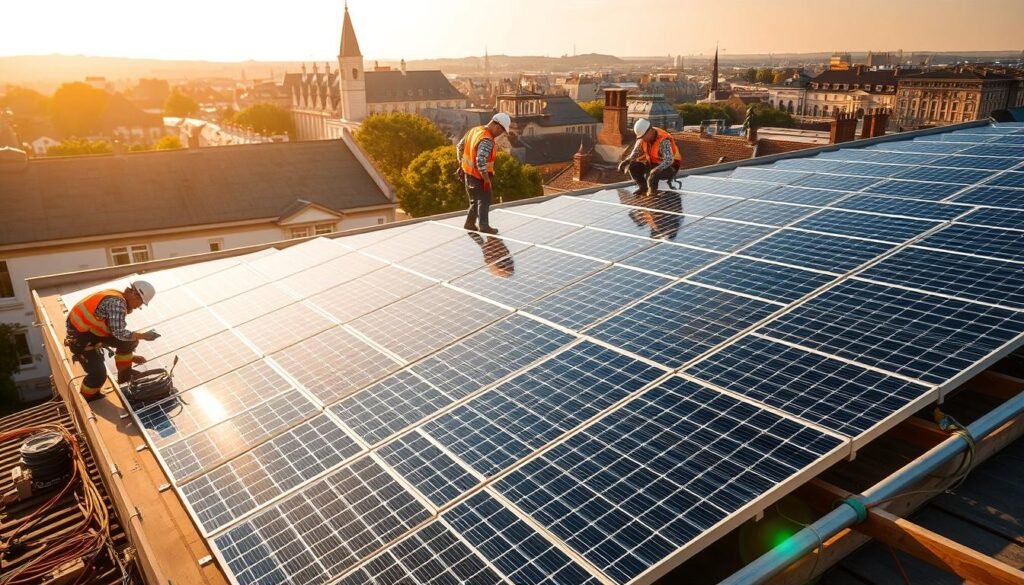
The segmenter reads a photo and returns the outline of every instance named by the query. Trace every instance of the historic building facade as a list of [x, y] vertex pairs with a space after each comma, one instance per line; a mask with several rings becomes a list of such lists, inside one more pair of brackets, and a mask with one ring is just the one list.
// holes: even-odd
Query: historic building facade
[[943, 125], [988, 118], [993, 111], [1024, 105], [1024, 79], [986, 69], [978, 70], [953, 69], [932, 71], [900, 77], [894, 116], [896, 124], [908, 130], [924, 125]]

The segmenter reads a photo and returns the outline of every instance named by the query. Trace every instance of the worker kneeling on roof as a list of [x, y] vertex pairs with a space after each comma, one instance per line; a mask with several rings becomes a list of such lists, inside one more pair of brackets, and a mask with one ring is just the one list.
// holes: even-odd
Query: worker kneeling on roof
[[103, 352], [104, 347], [114, 348], [118, 384], [130, 382], [134, 374], [132, 365], [146, 362], [145, 357], [133, 355], [140, 340], [153, 341], [160, 336], [155, 331], [133, 332], [127, 329], [126, 316], [136, 309], [149, 303], [156, 294], [155, 288], [148, 282], [139, 280], [133, 282], [122, 292], [115, 290], [104, 290], [91, 294], [76, 304], [69, 313], [66, 324], [67, 336], [65, 341], [75, 360], [81, 362], [86, 373], [80, 391], [87, 400], [98, 398], [106, 376]]
[[617, 167], [620, 172], [627, 171], [637, 185], [633, 195], [656, 194], [659, 181], [670, 181], [676, 176], [681, 164], [681, 155], [677, 144], [668, 132], [660, 128], [653, 127], [649, 120], [641, 118], [634, 123], [634, 130], [637, 140], [631, 152]]

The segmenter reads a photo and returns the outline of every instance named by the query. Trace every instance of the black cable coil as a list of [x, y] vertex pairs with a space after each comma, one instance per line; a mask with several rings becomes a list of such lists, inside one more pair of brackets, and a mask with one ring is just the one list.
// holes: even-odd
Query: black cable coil
[[162, 368], [140, 372], [128, 385], [126, 396], [133, 406], [139, 406], [158, 401], [171, 395], [174, 391], [173, 381], [170, 373]]
[[63, 436], [59, 433], [51, 431], [44, 431], [31, 436], [22, 443], [20, 450], [22, 465], [31, 470], [34, 489], [41, 489], [64, 484], [71, 475], [71, 453], [69, 445]]

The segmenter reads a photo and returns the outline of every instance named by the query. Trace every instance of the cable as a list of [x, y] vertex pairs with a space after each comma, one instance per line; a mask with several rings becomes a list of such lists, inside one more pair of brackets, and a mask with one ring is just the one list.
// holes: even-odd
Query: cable
[[777, 513], [785, 520], [800, 527], [809, 529], [813, 532], [817, 540], [817, 546], [811, 552], [817, 551], [810, 572], [804, 581], [809, 583], [815, 576], [821, 557], [824, 552], [824, 543], [820, 534], [811, 524], [801, 522], [793, 519], [788, 516], [782, 511], [781, 505], [782, 499], [775, 506]]
[[912, 584], [901, 562], [892, 547], [887, 545], [886, 547], [895, 563], [905, 585], [912, 585]]

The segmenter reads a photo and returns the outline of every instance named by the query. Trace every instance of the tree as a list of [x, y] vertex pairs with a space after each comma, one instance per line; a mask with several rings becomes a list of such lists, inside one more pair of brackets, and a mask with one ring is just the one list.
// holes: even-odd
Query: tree
[[773, 71], [768, 68], [763, 68], [758, 70], [755, 78], [756, 83], [762, 83], [767, 84], [772, 83], [774, 76]]
[[772, 84], [779, 84], [783, 83], [786, 79], [787, 75], [785, 71], [781, 71], [773, 73]]
[[363, 121], [355, 136], [356, 141], [369, 155], [388, 181], [397, 186], [402, 179], [404, 172], [413, 160], [423, 153], [446, 145], [454, 157], [454, 149], [443, 133], [430, 120], [415, 114], [398, 112], [373, 115]]
[[103, 154], [112, 153], [112, 148], [111, 144], [105, 141], [90, 141], [85, 139], [69, 138], [47, 149], [46, 156], [67, 156], [80, 155]]
[[706, 120], [719, 119], [723, 119], [730, 123], [735, 123], [734, 115], [724, 107], [710, 104], [703, 104], [687, 103], [685, 104], [675, 104], [675, 107], [682, 117], [684, 124], [698, 124]]
[[[421, 153], [408, 164], [397, 183], [398, 187], [397, 194], [402, 209], [412, 217], [419, 217], [461, 210], [469, 207], [464, 185], [455, 175], [456, 165], [455, 150], [446, 144]], [[374, 115], [368, 121], [379, 117]]]
[[50, 115], [51, 99], [33, 90], [11, 85], [0, 99], [0, 111], [11, 109], [17, 134], [22, 141], [30, 141], [47, 134], [52, 134], [52, 129]]
[[199, 104], [192, 98], [176, 90], [165, 99], [163, 111], [165, 116], [182, 117], [186, 117], [199, 110]]
[[772, 107], [768, 104], [764, 103], [759, 103], [753, 105], [753, 118], [752, 123], [754, 128], [771, 127], [779, 127], [788, 128], [795, 127], [796, 122], [792, 115], [784, 111]]
[[170, 135], [160, 138], [154, 145], [155, 150], [167, 150], [180, 149], [184, 147], [179, 137], [174, 135]]
[[753, 83], [756, 82], [758, 71], [753, 67], [746, 70], [741, 74], [741, 78], [749, 83]]
[[591, 101], [581, 102], [578, 105], [588, 114], [597, 120], [602, 121], [603, 119], [603, 108], [604, 104], [603, 100], [595, 100]]
[[51, 104], [51, 113], [55, 127], [65, 136], [84, 136], [99, 130], [109, 102], [108, 94], [87, 84], [79, 82], [65, 84], [58, 88], [53, 96]]
[[0, 323], [0, 415], [5, 415], [16, 410], [19, 400], [16, 386], [12, 376], [20, 370], [20, 362], [14, 335], [19, 328], [16, 324]]
[[543, 195], [543, 177], [539, 170], [533, 166], [521, 163], [509, 154], [501, 151], [495, 158], [495, 169], [493, 181], [493, 191], [494, 203], [509, 202]]
[[245, 127], [250, 127], [259, 134], [266, 136], [285, 134], [294, 137], [294, 125], [289, 112], [271, 103], [257, 103], [238, 112], [232, 117], [232, 123]]

